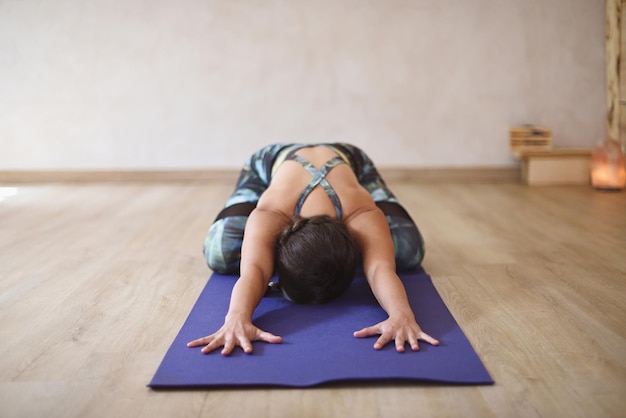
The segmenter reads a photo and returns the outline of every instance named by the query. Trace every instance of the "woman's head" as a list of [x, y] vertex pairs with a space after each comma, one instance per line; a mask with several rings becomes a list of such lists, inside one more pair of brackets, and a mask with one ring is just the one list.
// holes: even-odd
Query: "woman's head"
[[349, 233], [345, 224], [341, 221], [324, 215], [307, 218], [297, 217], [280, 234], [277, 241], [275, 255], [275, 263], [281, 288], [285, 297], [294, 302], [313, 304], [328, 302], [341, 294], [348, 288], [354, 277], [359, 255], [359, 250], [355, 241]]

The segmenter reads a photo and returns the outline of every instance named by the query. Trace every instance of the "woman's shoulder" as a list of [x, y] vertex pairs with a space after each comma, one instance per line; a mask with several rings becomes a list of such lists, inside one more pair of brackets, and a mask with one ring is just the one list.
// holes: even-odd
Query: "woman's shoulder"
[[378, 209], [370, 193], [363, 187], [357, 183], [353, 185], [342, 189], [340, 197], [344, 211], [344, 218], [347, 222], [359, 214], [365, 212]]
[[296, 202], [298, 197], [296, 193], [294, 193], [294, 188], [287, 183], [274, 180], [261, 196], [257, 204], [257, 207], [264, 210], [278, 212], [292, 216]]

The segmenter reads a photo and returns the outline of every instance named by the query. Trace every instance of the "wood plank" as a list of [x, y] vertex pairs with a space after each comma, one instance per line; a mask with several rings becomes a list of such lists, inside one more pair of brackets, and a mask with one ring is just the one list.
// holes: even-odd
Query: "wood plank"
[[572, 157], [585, 156], [590, 157], [592, 153], [592, 149], [586, 148], [551, 148], [553, 149], [525, 150], [519, 153], [519, 157], [524, 158], [539, 158], [568, 157]]
[[164, 417], [179, 416], [268, 417], [282, 416], [357, 417], [439, 416], [620, 416], [626, 408], [626, 262], [626, 193], [599, 193], [588, 186], [531, 188], [517, 183], [420, 182], [392, 180], [387, 183], [421, 227], [427, 247], [424, 265], [451, 311], [497, 382], [492, 387], [464, 387], [394, 383], [353, 385], [310, 389], [265, 389], [155, 392], [145, 387], [179, 329], [210, 274], [201, 255], [202, 240], [209, 225], [233, 187], [233, 181], [215, 181], [20, 185], [16, 194], [0, 202], [0, 364], [0, 416], [94, 417], [107, 416]]
[[606, 127], [606, 134], [616, 140], [620, 141], [620, 72], [621, 50], [621, 36], [620, 32], [622, 8], [622, 0], [606, 0], [605, 49], [606, 89], [607, 102]]
[[240, 170], [233, 169], [201, 169], [193, 170], [189, 169], [137, 170], [98, 170], [94, 169], [74, 170], [30, 170], [22, 169], [20, 170], [0, 170], [0, 184], [56, 183], [84, 183], [107, 182], [163, 182], [227, 180], [235, 180]]
[[[0, 170], [0, 185], [56, 183], [107, 183], [130, 182], [155, 182], [236, 181], [240, 169], [219, 169], [175, 170], [170, 170]], [[383, 166], [378, 169], [385, 177], [391, 180], [404, 180], [434, 182], [442, 181], [469, 182], [512, 182], [519, 181], [519, 168], [515, 166], [503, 167], [458, 167], [424, 168]]]
[[[626, 57], [626, 20], [622, 16], [623, 11], [625, 8], [626, 0], [607, 0], [607, 14], [610, 13], [611, 7], [614, 11], [617, 4], [619, 7], [619, 63], [618, 86], [619, 108], [619, 128], [616, 139], [620, 141], [624, 150], [626, 150], [626, 65], [621, 65], [621, 57]], [[611, 99], [607, 91], [607, 103], [610, 103]], [[607, 71], [609, 71], [608, 63], [607, 65]]]

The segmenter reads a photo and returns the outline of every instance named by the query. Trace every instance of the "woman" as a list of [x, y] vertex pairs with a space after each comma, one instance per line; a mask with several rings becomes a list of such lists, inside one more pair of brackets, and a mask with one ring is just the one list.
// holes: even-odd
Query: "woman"
[[192, 347], [204, 345], [202, 352], [209, 353], [223, 346], [222, 354], [228, 355], [239, 345], [247, 354], [252, 352], [252, 341], [280, 343], [282, 338], [253, 326], [252, 316], [276, 270], [284, 297], [297, 303], [324, 303], [340, 295], [351, 283], [358, 261], [362, 262], [363, 271], [376, 299], [389, 316], [386, 320], [355, 332], [357, 338], [380, 335], [373, 347], [378, 350], [394, 339], [397, 352], [402, 352], [407, 342], [413, 350], [419, 350], [418, 339], [438, 346], [438, 341], [422, 331], [416, 322], [404, 288], [395, 271], [414, 268], [420, 264], [424, 254], [422, 237], [409, 215], [398, 203], [365, 153], [351, 144], [334, 143], [330, 144], [275, 144], [267, 146], [253, 154], [245, 164], [235, 190], [209, 230], [204, 246], [204, 253], [210, 267], [220, 274], [240, 274], [232, 292], [229, 308], [223, 326], [215, 333], [188, 343]]

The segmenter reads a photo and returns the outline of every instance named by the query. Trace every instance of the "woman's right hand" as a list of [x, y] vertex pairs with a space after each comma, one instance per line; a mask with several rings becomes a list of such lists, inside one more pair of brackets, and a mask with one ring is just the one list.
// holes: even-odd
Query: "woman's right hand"
[[212, 334], [192, 341], [187, 344], [188, 347], [196, 347], [204, 345], [201, 352], [207, 354], [223, 346], [221, 354], [227, 356], [231, 354], [235, 347], [240, 346], [246, 354], [251, 354], [253, 350], [252, 345], [252, 341], [261, 341], [269, 343], [281, 343], [283, 338], [262, 330], [255, 326], [250, 321], [232, 320], [227, 319], [222, 327], [216, 332]]

